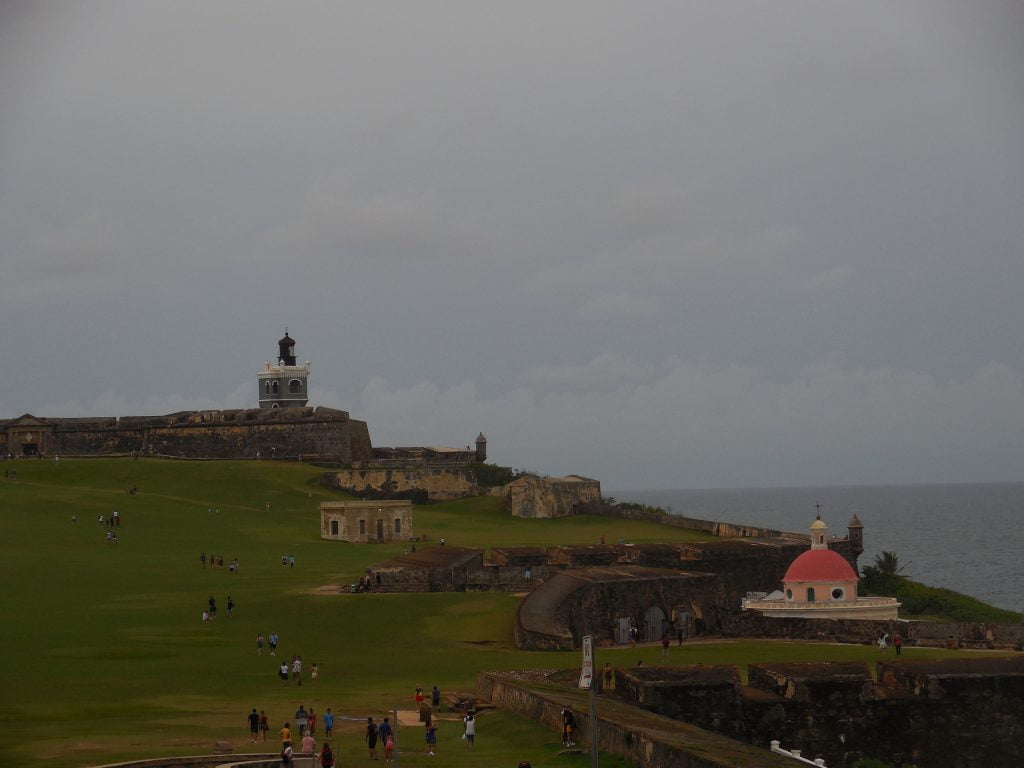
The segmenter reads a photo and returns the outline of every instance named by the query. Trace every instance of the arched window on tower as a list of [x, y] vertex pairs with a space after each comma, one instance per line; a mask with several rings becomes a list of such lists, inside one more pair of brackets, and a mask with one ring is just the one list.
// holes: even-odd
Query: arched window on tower
[[272, 384], [272, 393], [274, 394], [278, 394], [279, 392], [279, 382], [275, 380]]
[[302, 389], [302, 384], [300, 380], [296, 379], [289, 380], [289, 393], [294, 394], [301, 393]]
[[270, 394], [271, 386], [271, 385], [270, 381], [265, 381], [265, 394]]

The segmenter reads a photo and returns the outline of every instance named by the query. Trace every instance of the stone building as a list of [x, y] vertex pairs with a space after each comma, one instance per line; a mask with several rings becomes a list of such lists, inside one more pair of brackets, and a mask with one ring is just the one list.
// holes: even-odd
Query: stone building
[[484, 570], [482, 549], [450, 546], [421, 546], [420, 549], [402, 554], [376, 565], [366, 572], [374, 592], [440, 592], [467, 591], [467, 584], [471, 579], [471, 574], [478, 574]]
[[589, 512], [599, 507], [601, 503], [600, 481], [576, 475], [571, 475], [564, 477], [541, 477], [534, 475], [524, 475], [514, 480], [506, 485], [506, 499], [513, 516], [528, 518], [554, 518]]
[[413, 520], [411, 503], [404, 500], [377, 500], [373, 501], [351, 501], [321, 502], [320, 509], [322, 538], [358, 543], [400, 541], [409, 541], [412, 537]]

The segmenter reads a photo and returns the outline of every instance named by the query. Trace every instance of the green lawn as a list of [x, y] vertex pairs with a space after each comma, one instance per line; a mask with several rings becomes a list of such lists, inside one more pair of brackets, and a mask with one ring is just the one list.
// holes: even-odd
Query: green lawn
[[[318, 502], [342, 496], [319, 485], [319, 468], [267, 462], [67, 460], [2, 463], [2, 469], [17, 469], [18, 479], [0, 482], [0, 506], [5, 534], [0, 569], [5, 584], [6, 658], [0, 681], [0, 716], [6, 737], [0, 746], [0, 764], [83, 766], [154, 755], [207, 753], [217, 739], [231, 739], [240, 751], [248, 750], [245, 715], [253, 707], [267, 710], [274, 733], [300, 703], [354, 718], [343, 722], [337, 743], [343, 763], [363, 757], [360, 718], [410, 706], [415, 684], [470, 691], [479, 670], [574, 666], [578, 654], [519, 651], [511, 640], [516, 597], [505, 594], [338, 595], [316, 593], [318, 586], [351, 584], [368, 566], [402, 551], [403, 544], [357, 545], [320, 540]], [[461, 546], [591, 543], [599, 540], [664, 541], [699, 537], [678, 529], [593, 516], [543, 521], [510, 519], [496, 499], [477, 499], [415, 508], [414, 531]], [[488, 713], [479, 720], [477, 749], [469, 756], [455, 723], [442, 725], [440, 747], [449, 766], [510, 765], [527, 758], [536, 766], [587, 766], [587, 756], [559, 756], [558, 734], [510, 713]], [[787, 643], [696, 644], [672, 651], [671, 663], [733, 663], [801, 659], [876, 659], [873, 648]], [[296, 653], [321, 667], [319, 688], [283, 686], [275, 674], [278, 662]], [[661, 649], [598, 651], [616, 665], [657, 664]], [[427, 765], [418, 729], [406, 729], [401, 744], [403, 765]], [[275, 631], [282, 636], [277, 658], [256, 655], [255, 635]], [[200, 567], [199, 553], [240, 559], [239, 573]], [[108, 544], [96, 517], [119, 510], [118, 543]], [[216, 596], [221, 618], [205, 625], [200, 617], [210, 595]], [[238, 603], [234, 619], [225, 616], [228, 594]], [[295, 555], [295, 569], [280, 566], [282, 554]], [[602, 765], [625, 766], [609, 758]]]

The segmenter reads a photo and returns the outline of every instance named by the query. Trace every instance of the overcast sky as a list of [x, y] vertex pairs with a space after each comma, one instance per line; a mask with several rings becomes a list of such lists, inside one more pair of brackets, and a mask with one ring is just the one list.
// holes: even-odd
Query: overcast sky
[[256, 373], [288, 326], [300, 359], [312, 360], [311, 403], [341, 408], [368, 422], [374, 445], [469, 444], [482, 429], [496, 462], [550, 474], [579, 473], [599, 478], [608, 489], [1024, 479], [1024, 4], [1017, 2], [480, 2], [6, 2], [0, 9], [0, 417], [130, 415], [257, 405]]

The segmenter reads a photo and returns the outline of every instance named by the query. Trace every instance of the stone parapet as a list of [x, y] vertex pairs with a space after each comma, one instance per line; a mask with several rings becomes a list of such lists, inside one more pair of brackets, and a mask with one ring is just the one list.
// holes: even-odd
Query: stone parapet
[[556, 731], [561, 732], [561, 712], [567, 705], [573, 709], [577, 724], [577, 746], [589, 745], [591, 729], [595, 729], [598, 748], [604, 752], [622, 757], [643, 768], [792, 768], [792, 760], [772, 753], [767, 749], [743, 743], [695, 726], [637, 708], [619, 700], [599, 697], [597, 723], [592, 723], [588, 714], [587, 693], [541, 681], [532, 682], [529, 673], [482, 673], [477, 680], [477, 696], [498, 706], [528, 717]]
[[0, 424], [0, 443], [15, 455], [21, 455], [28, 449], [49, 455], [86, 456], [140, 455], [179, 458], [239, 459], [250, 458], [323, 458], [348, 463], [369, 458], [372, 452], [367, 423], [350, 419], [346, 412], [328, 408], [294, 408], [183, 412], [158, 416], [85, 419], [37, 418], [28, 415]]
[[823, 757], [830, 768], [846, 768], [864, 757], [875, 757], [896, 765], [906, 763], [947, 768], [1015, 768], [1024, 762], [1024, 657], [1006, 658], [963, 658], [932, 660], [887, 660], [877, 664], [877, 683], [864, 663], [799, 662], [749, 665], [749, 686], [730, 685], [736, 676], [732, 667], [712, 668], [651, 668], [616, 672], [616, 694], [661, 714], [681, 718], [722, 734], [754, 744], [778, 740], [810, 757]]

